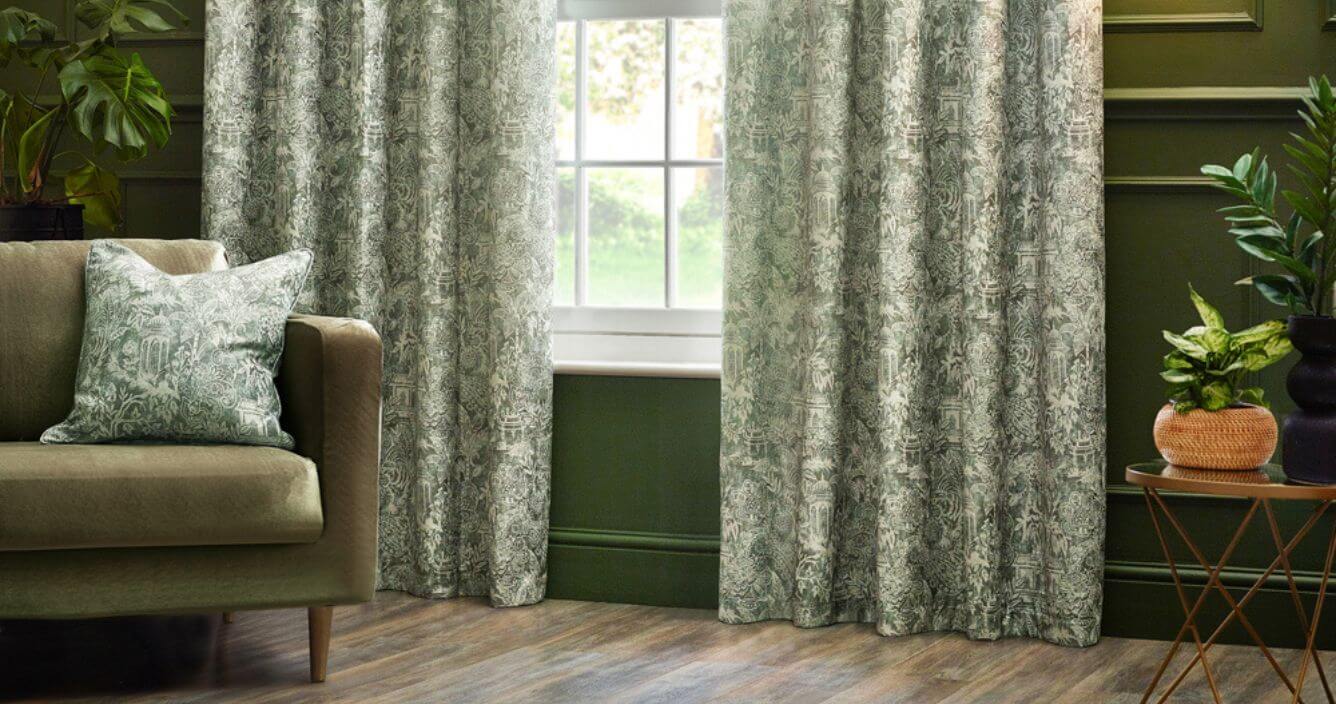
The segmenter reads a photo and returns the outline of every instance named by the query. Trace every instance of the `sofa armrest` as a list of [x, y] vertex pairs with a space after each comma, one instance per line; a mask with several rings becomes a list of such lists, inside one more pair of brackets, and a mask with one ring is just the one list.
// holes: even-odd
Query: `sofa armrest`
[[358, 593], [369, 599], [375, 587], [380, 444], [382, 348], [378, 333], [365, 321], [319, 316], [293, 315], [287, 321], [285, 347], [277, 383], [282, 401], [282, 425], [295, 438], [295, 451], [317, 463], [325, 527], [320, 542], [336, 545], [344, 577], [355, 580]]

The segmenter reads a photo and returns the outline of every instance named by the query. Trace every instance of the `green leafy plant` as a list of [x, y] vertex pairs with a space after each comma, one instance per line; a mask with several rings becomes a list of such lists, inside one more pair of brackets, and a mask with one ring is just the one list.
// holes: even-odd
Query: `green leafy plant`
[[1239, 280], [1240, 285], [1251, 285], [1269, 301], [1286, 307], [1295, 315], [1330, 315], [1333, 306], [1329, 294], [1336, 281], [1336, 246], [1329, 246], [1328, 240], [1336, 235], [1336, 98], [1329, 78], [1310, 78], [1311, 94], [1303, 99], [1305, 109], [1298, 112], [1307, 127], [1307, 136], [1291, 133], [1293, 143], [1283, 146], [1294, 161], [1288, 169], [1297, 178], [1301, 189], [1281, 191], [1280, 196], [1292, 211], [1287, 219], [1279, 213], [1278, 176], [1258, 149], [1239, 158], [1231, 169], [1220, 165], [1204, 165], [1200, 171], [1214, 180], [1216, 187], [1239, 198], [1243, 203], [1221, 209], [1239, 248], [1262, 261], [1279, 265], [1282, 273], [1266, 273]]
[[1164, 369], [1160, 376], [1169, 384], [1168, 395], [1176, 411], [1183, 413], [1199, 408], [1209, 411], [1218, 411], [1237, 404], [1245, 403], [1266, 406], [1261, 388], [1244, 386], [1248, 374], [1259, 371], [1285, 357], [1293, 349], [1283, 320], [1271, 320], [1236, 333], [1226, 331], [1223, 316], [1189, 286], [1190, 297], [1203, 323], [1178, 334], [1165, 330], [1162, 336], [1175, 348], [1164, 357]]
[[[27, 205], [66, 202], [83, 204], [86, 222], [113, 230], [121, 221], [119, 179], [97, 157], [106, 151], [122, 162], [143, 158], [151, 148], [162, 148], [169, 139], [174, 112], [163, 88], [136, 52], [128, 55], [116, 48], [119, 36], [129, 33], [160, 33], [174, 30], [189, 22], [170, 0], [80, 0], [73, 9], [76, 20], [88, 30], [80, 41], [56, 40], [56, 25], [34, 13], [13, 7], [0, 10], [0, 69], [18, 61], [36, 74], [32, 93], [0, 91], [0, 173], [13, 170], [0, 181], [0, 205]], [[61, 193], [51, 195], [50, 175], [57, 162], [65, 162]], [[84, 150], [61, 149], [70, 135], [83, 139]]]

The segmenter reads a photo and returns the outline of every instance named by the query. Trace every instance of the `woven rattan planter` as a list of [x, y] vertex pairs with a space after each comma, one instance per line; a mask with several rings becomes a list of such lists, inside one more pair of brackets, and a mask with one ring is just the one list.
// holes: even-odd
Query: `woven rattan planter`
[[1197, 409], [1184, 414], [1176, 413], [1171, 405], [1166, 404], [1157, 415], [1154, 426], [1154, 443], [1164, 459], [1175, 466], [1221, 470], [1252, 470], [1268, 461], [1274, 452], [1277, 441], [1277, 425], [1270, 411], [1254, 405], [1242, 405], [1213, 412]]

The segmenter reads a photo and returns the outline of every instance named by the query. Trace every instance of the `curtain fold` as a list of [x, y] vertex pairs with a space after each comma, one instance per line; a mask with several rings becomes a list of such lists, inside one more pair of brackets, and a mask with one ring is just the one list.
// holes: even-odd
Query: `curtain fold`
[[532, 603], [542, 598], [546, 581], [552, 389], [550, 317], [554, 259], [553, 108], [556, 0], [210, 0], [207, 7], [203, 189], [205, 235], [224, 243], [234, 264], [305, 246], [316, 252], [315, 268], [300, 306], [307, 311], [369, 319], [381, 333], [386, 348], [380, 510], [380, 586], [427, 596], [488, 595], [496, 606]]
[[1102, 599], [1104, 520], [1104, 391], [1101, 6], [1098, 0], [728, 0], [726, 4], [728, 158], [721, 469], [722, 537], [719, 617], [731, 623], [783, 617], [803, 626], [870, 620], [885, 635], [956, 629], [979, 639], [1021, 634], [1078, 646], [1097, 640]]

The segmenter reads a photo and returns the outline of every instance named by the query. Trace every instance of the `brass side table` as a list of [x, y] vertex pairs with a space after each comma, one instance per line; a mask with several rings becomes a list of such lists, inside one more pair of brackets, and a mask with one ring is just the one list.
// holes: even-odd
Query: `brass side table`
[[[1299, 594], [1289, 560], [1292, 552], [1336, 500], [1336, 486], [1311, 486], [1288, 484], [1279, 465], [1267, 465], [1249, 472], [1185, 469], [1158, 462], [1132, 465], [1126, 468], [1126, 482], [1142, 488], [1152, 522], [1168, 565], [1186, 619], [1142, 697], [1143, 704], [1149, 701], [1185, 638], [1191, 636], [1197, 653], [1156, 701], [1164, 703], [1199, 662], [1217, 704], [1222, 701], [1206, 654], [1229, 624], [1237, 619], [1292, 694], [1291, 704], [1302, 702], [1301, 692], [1311, 664], [1320, 678], [1329, 704], [1336, 701], [1314, 645], [1336, 553], [1336, 523], [1329, 539], [1321, 582], [1310, 620]], [[1298, 619], [1304, 631], [1306, 645], [1296, 681], [1290, 680], [1243, 611], [1278, 567], [1285, 574]], [[1252, 499], [1250, 507], [1215, 565], [1208, 562], [1158, 491], [1163, 490], [1178, 491]], [[1235, 599], [1219, 578], [1260, 507], [1264, 514], [1278, 555], [1241, 599]], [[1161, 513], [1209, 576], [1194, 604], [1190, 603], [1161, 524]], [[1288, 542], [1283, 539], [1270, 501], [1274, 500], [1304, 500], [1318, 502], [1305, 523]], [[1213, 589], [1230, 605], [1230, 613], [1206, 639], [1202, 639], [1196, 623], [1197, 614]]]

